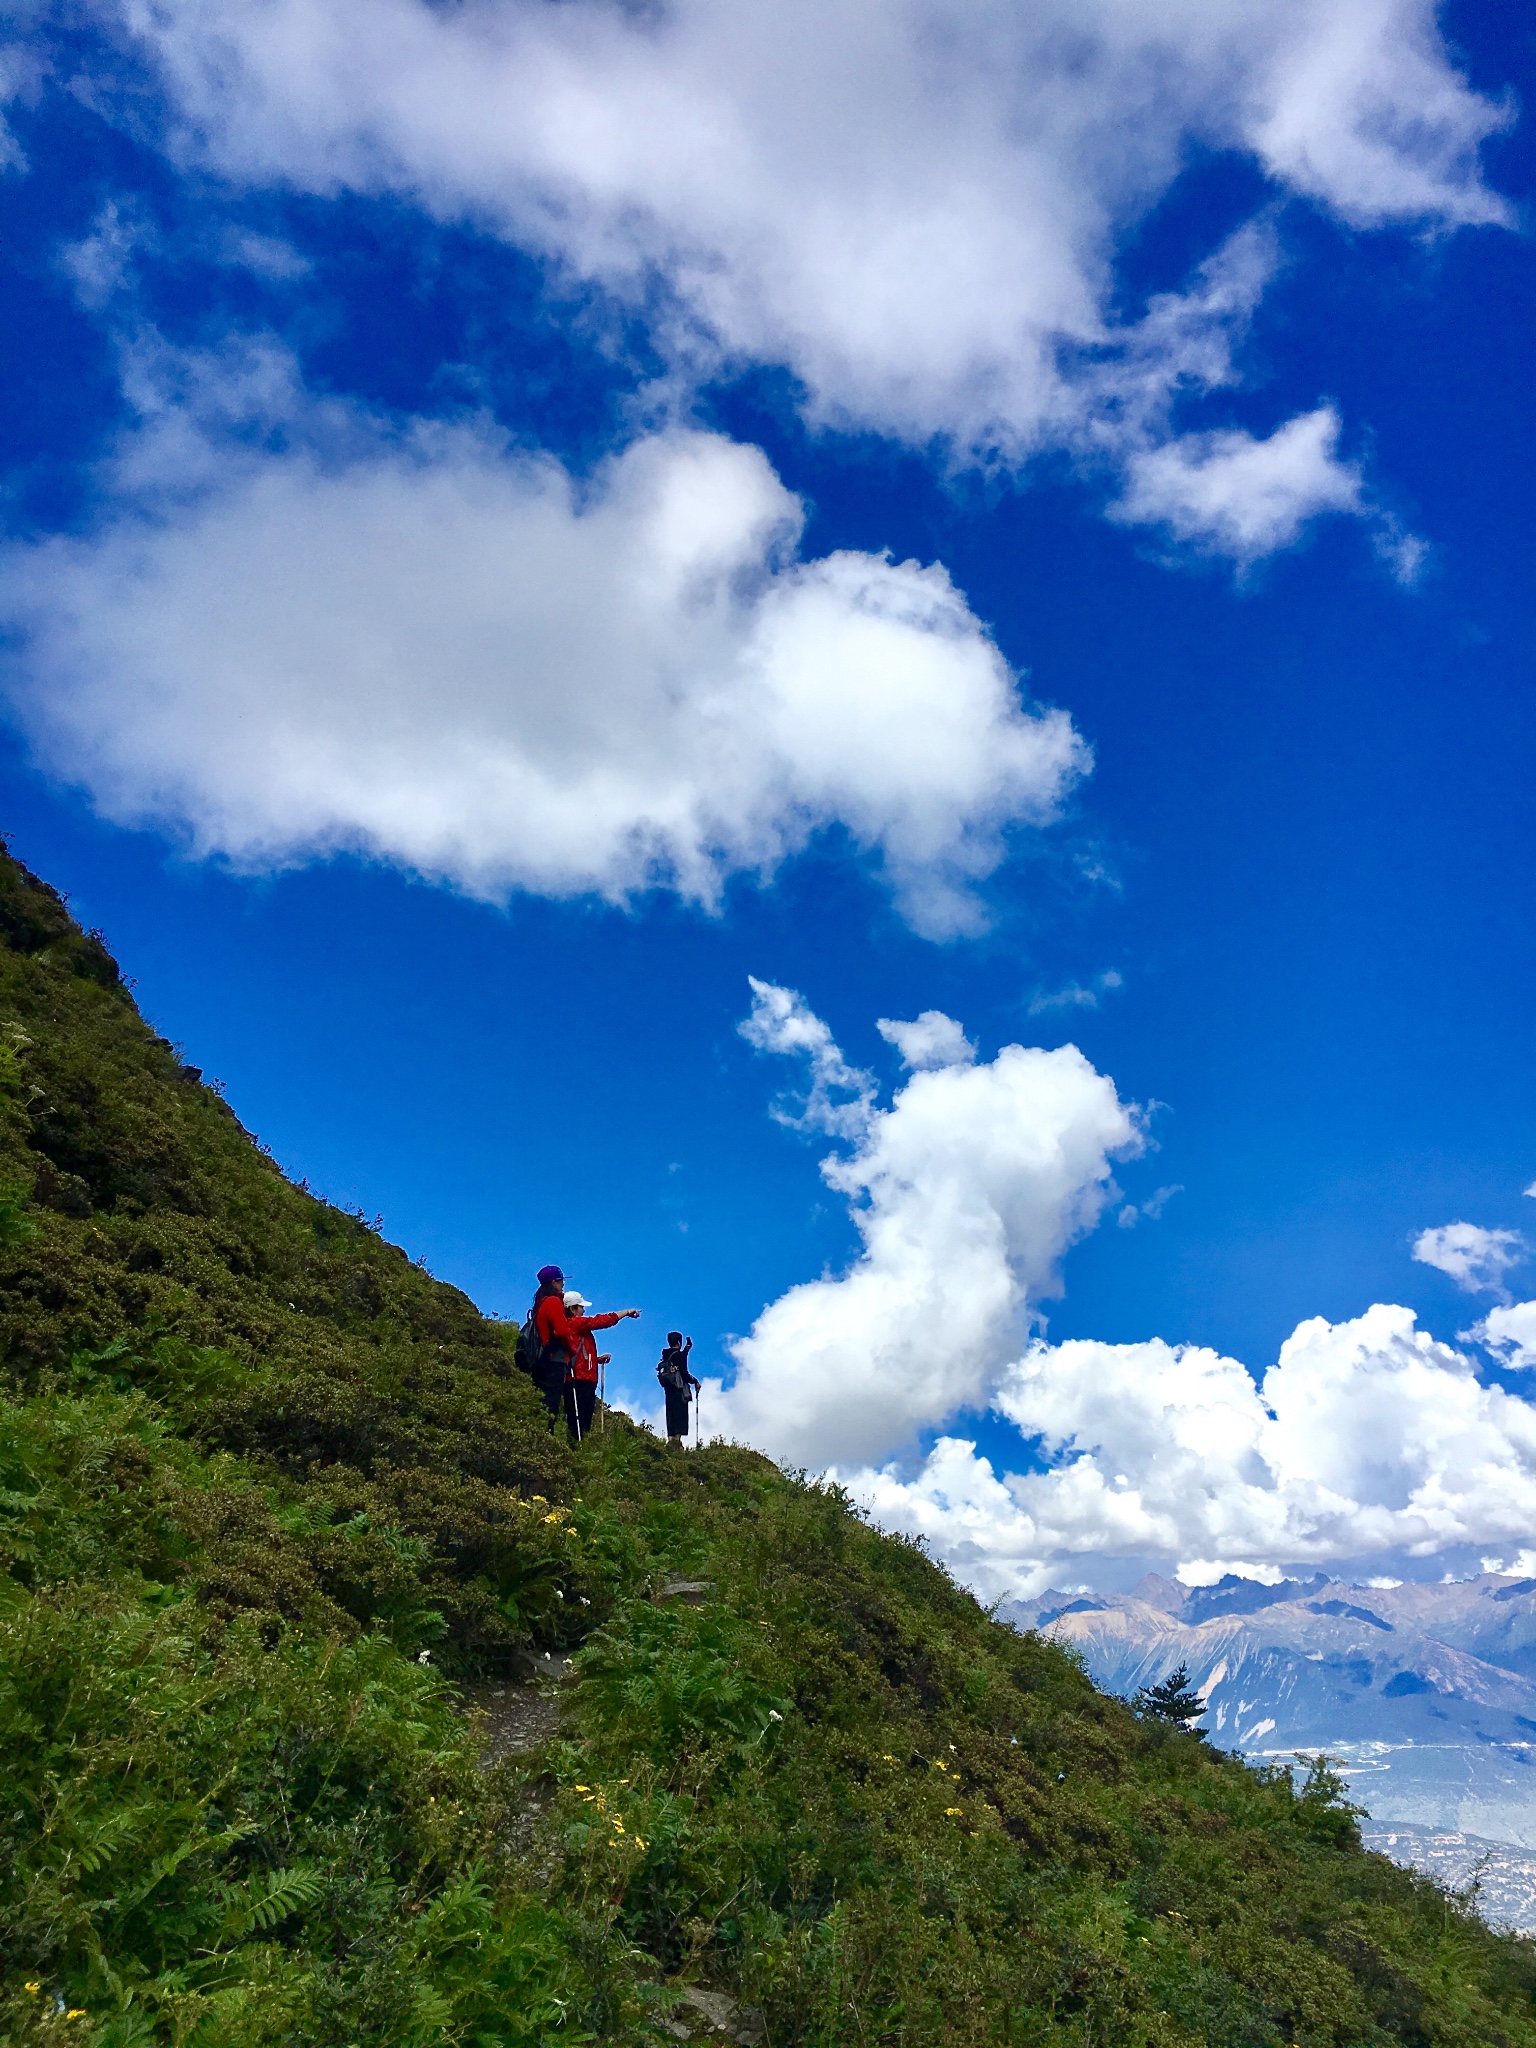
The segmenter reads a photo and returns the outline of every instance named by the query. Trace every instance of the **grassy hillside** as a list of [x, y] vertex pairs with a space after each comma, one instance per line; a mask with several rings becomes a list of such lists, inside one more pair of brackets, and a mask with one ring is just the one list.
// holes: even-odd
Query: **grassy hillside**
[[[214, 1092], [141, 1022], [102, 943], [79, 932], [49, 889], [0, 860], [0, 2041], [19, 2043], [382, 2044], [662, 2041], [709, 2031], [678, 1988], [712, 1986], [760, 2013], [768, 2043], [979, 2043], [1536, 2046], [1536, 1957], [1430, 1885], [1366, 1854], [1326, 1772], [1300, 1794], [1098, 1694], [1060, 1650], [995, 1624], [917, 1549], [871, 1532], [839, 1497], [723, 1446], [678, 1459], [619, 1422], [575, 1454], [551, 1440], [499, 1327], [364, 1226], [287, 1183]], [[532, 1648], [578, 1648], [559, 1728], [536, 1750], [489, 1765], [467, 1690], [487, 1674], [515, 1679]], [[656, 1597], [676, 1573], [709, 1582], [698, 1608]]]

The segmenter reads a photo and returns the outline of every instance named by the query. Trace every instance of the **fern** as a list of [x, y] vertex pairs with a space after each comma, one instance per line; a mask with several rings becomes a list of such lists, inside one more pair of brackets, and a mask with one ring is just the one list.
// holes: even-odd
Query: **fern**
[[252, 1875], [242, 1886], [236, 1888], [227, 1907], [219, 1937], [222, 1942], [234, 1941], [253, 1931], [268, 1932], [293, 1913], [312, 1911], [326, 1892], [326, 1876], [315, 1864], [295, 1864], [284, 1868]]

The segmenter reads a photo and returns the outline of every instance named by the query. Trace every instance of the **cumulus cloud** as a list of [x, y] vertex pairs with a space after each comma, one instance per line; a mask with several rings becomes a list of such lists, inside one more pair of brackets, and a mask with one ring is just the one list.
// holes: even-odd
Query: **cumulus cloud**
[[[1263, 1578], [1326, 1565], [1382, 1569], [1453, 1554], [1525, 1555], [1536, 1523], [1536, 1406], [1484, 1381], [1466, 1353], [1419, 1328], [1410, 1309], [1378, 1303], [1347, 1322], [1303, 1321], [1262, 1376], [1207, 1346], [1044, 1339], [1038, 1305], [1058, 1290], [1062, 1253], [1099, 1219], [1113, 1193], [1111, 1162], [1141, 1149], [1138, 1116], [1072, 1046], [1053, 1053], [1010, 1045], [986, 1062], [942, 1011], [879, 1026], [916, 1070], [885, 1109], [870, 1075], [850, 1061], [798, 992], [756, 980], [745, 1035], [756, 1048], [803, 1061], [810, 1089], [792, 1121], [843, 1140], [821, 1173], [847, 1201], [863, 1245], [846, 1271], [790, 1288], [734, 1346], [736, 1383], [709, 1388], [710, 1427], [792, 1461], [831, 1471], [883, 1525], [925, 1537], [968, 1583], [990, 1597], [1083, 1582], [1121, 1560], [1205, 1584], [1229, 1570]], [[1536, 1365], [1536, 1302], [1497, 1308], [1468, 1335], [1514, 1366]], [[984, 1454], [954, 1420], [983, 1407], [1016, 1434], [1014, 1455]], [[1168, 1185], [1140, 1207], [1152, 1216], [1180, 1190]], [[926, 1430], [941, 1434], [914, 1462], [913, 1443]], [[1477, 1247], [1455, 1235], [1444, 1241], [1472, 1260]]]
[[1245, 559], [1285, 542], [1314, 514], [1364, 510], [1359, 475], [1335, 455], [1336, 422], [1324, 407], [1259, 438], [1231, 432], [1177, 441], [1165, 415], [1174, 396], [1232, 381], [1231, 344], [1272, 266], [1249, 235], [1240, 258], [1124, 325], [1114, 318], [1116, 240], [1168, 191], [1193, 148], [1235, 151], [1257, 163], [1280, 192], [1301, 195], [1358, 228], [1448, 229], [1513, 220], [1480, 176], [1478, 146], [1509, 117], [1457, 73], [1438, 34], [1432, 0], [1133, 0], [906, 0], [876, 9], [848, 0], [681, 0], [642, 9], [613, 0], [554, 7], [530, 0], [440, 8], [422, 0], [376, 0], [363, 38], [346, 0], [122, 0], [120, 19], [166, 96], [165, 144], [184, 164], [320, 193], [390, 193], [541, 252], [567, 280], [601, 287], [645, 314], [677, 374], [749, 361], [787, 364], [813, 415], [1014, 461], [1050, 445], [1117, 455], [1130, 466], [1117, 513]]
[[896, 1466], [841, 1475], [884, 1524], [927, 1536], [969, 1581], [989, 1594], [1038, 1591], [1104, 1556], [1174, 1561], [1185, 1580], [1389, 1556], [1428, 1558], [1463, 1544], [1520, 1549], [1536, 1520], [1536, 1408], [1480, 1381], [1467, 1357], [1418, 1329], [1409, 1309], [1379, 1304], [1344, 1324], [1317, 1319], [1301, 1323], [1259, 1385], [1241, 1363], [1202, 1347], [1081, 1341], [1033, 1345], [1000, 1383], [995, 1405], [1035, 1447], [1045, 1469], [1006, 1474], [964, 1438], [944, 1438], [910, 1479]]
[[878, 1019], [876, 1027], [882, 1037], [895, 1046], [904, 1065], [912, 1070], [925, 1071], [973, 1063], [977, 1050], [956, 1020], [937, 1010], [927, 1010], [914, 1020], [904, 1022], [886, 1018]]
[[1497, 1306], [1479, 1323], [1463, 1335], [1485, 1345], [1507, 1369], [1528, 1369], [1536, 1366], [1536, 1300]]
[[493, 898], [514, 889], [618, 898], [657, 885], [712, 906], [732, 873], [766, 874], [821, 828], [836, 825], [877, 859], [911, 922], [937, 937], [977, 924], [974, 883], [999, 865], [1011, 827], [1049, 823], [1090, 758], [1065, 713], [1024, 706], [1013, 673], [942, 567], [846, 551], [807, 561], [797, 551], [803, 511], [759, 451], [704, 432], [669, 430], [643, 438], [581, 482], [552, 459], [518, 454], [486, 423], [387, 422], [300, 392], [281, 350], [255, 343], [214, 358], [130, 357], [129, 386], [140, 416], [102, 480], [106, 508], [92, 532], [9, 549], [0, 563], [0, 605], [20, 646], [11, 665], [11, 701], [49, 767], [88, 786], [106, 816], [179, 828], [195, 850], [257, 869], [352, 848]]
[[1454, 1222], [1445, 1226], [1423, 1230], [1413, 1242], [1412, 1258], [1447, 1274], [1464, 1292], [1503, 1292], [1503, 1274], [1511, 1267], [1524, 1262], [1530, 1250], [1518, 1232], [1500, 1229], [1487, 1229], [1465, 1222]]
[[[848, 1140], [851, 1148], [822, 1162], [823, 1178], [848, 1201], [863, 1249], [845, 1274], [798, 1285], [764, 1309], [748, 1335], [735, 1341], [736, 1379], [728, 1390], [710, 1393], [713, 1425], [786, 1459], [818, 1465], [885, 1456], [958, 1411], [986, 1403], [1018, 1351], [1031, 1315], [1057, 1288], [1060, 1256], [1094, 1223], [1110, 1194], [1112, 1159], [1136, 1152], [1141, 1142], [1134, 1114], [1074, 1046], [1048, 1051], [1006, 1045], [991, 1062], [921, 1060], [888, 1109], [878, 1107], [823, 1025], [795, 992], [756, 982], [748, 1036], [766, 1051], [799, 1053], [808, 1061], [821, 1125]], [[956, 1052], [967, 1043], [954, 1021], [931, 1011], [908, 1027], [886, 1019], [885, 1036], [921, 1055]]]
[[1363, 481], [1356, 467], [1338, 460], [1339, 417], [1331, 406], [1292, 419], [1265, 439], [1238, 430], [1192, 435], [1135, 451], [1128, 461], [1125, 491], [1110, 509], [1110, 517], [1122, 523], [1164, 527], [1176, 541], [1204, 545], [1245, 565], [1295, 542], [1307, 522], [1325, 512], [1358, 513], [1364, 504]]

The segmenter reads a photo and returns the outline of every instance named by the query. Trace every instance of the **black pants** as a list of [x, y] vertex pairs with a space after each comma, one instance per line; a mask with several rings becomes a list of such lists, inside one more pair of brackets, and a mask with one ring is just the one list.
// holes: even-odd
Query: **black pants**
[[584, 1439], [590, 1431], [597, 1392], [595, 1381], [577, 1380], [568, 1384], [565, 1389], [565, 1410], [569, 1437], [573, 1443]]
[[665, 1387], [666, 1427], [668, 1437], [687, 1437], [690, 1425], [690, 1393], [686, 1390], [679, 1390]]
[[558, 1374], [551, 1372], [537, 1382], [539, 1391], [549, 1415], [549, 1426], [552, 1432], [564, 1408], [563, 1366]]

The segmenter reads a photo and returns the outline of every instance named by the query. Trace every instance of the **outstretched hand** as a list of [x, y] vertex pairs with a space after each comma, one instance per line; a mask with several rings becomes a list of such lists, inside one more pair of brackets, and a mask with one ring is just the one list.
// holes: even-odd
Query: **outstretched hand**
[[638, 1318], [641, 1312], [638, 1308], [628, 1308], [620, 1313], [620, 1319], [631, 1318]]

